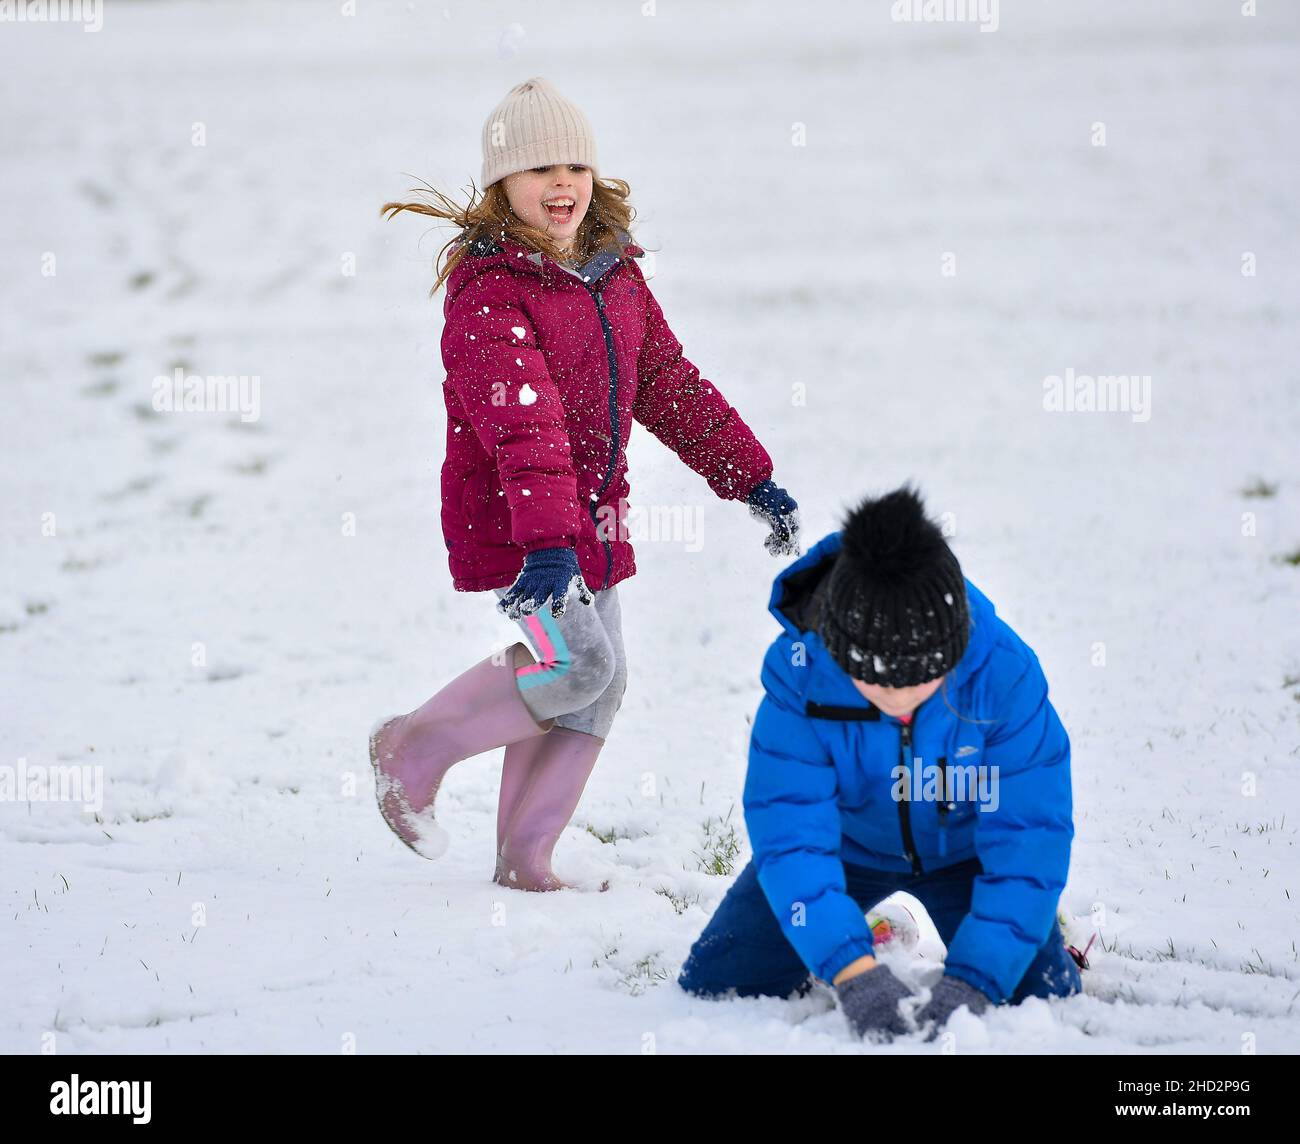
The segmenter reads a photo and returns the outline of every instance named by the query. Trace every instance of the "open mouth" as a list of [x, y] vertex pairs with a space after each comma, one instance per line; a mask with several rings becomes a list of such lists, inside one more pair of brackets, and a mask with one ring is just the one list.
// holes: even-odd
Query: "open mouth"
[[558, 197], [551, 200], [545, 200], [542, 204], [551, 220], [559, 225], [570, 221], [576, 208], [576, 201], [569, 197]]

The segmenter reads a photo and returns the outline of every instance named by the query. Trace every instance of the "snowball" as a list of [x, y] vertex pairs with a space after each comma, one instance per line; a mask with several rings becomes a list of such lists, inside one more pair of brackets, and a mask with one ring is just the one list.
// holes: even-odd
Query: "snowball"
[[537, 394], [528, 383], [524, 383], [521, 387], [519, 395], [520, 404], [525, 405], [531, 405], [535, 403], [537, 399]]
[[525, 328], [520, 326], [515, 326], [511, 328], [511, 330], [515, 337], [521, 340], [525, 338], [527, 332]]

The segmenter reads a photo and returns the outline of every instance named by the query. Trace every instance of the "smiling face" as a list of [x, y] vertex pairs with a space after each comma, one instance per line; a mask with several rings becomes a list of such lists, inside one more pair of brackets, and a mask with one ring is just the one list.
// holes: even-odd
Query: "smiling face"
[[505, 177], [503, 184], [511, 209], [524, 223], [547, 232], [561, 249], [570, 250], [591, 202], [593, 178], [591, 168], [577, 164], [558, 164], [515, 173]]
[[917, 686], [900, 688], [891, 688], [856, 680], [852, 681], [859, 692], [881, 711], [895, 718], [912, 714], [921, 704], [938, 690], [942, 683], [944, 676]]

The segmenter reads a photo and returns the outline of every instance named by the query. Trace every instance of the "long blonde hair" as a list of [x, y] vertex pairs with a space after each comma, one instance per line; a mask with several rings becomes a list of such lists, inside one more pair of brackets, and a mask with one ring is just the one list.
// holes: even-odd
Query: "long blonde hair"
[[[524, 223], [511, 209], [502, 178], [480, 192], [471, 180], [468, 203], [462, 206], [426, 182], [410, 191], [414, 201], [385, 203], [380, 212], [388, 220], [405, 211], [450, 221], [459, 231], [444, 245], [435, 261], [436, 279], [430, 291], [431, 297], [442, 287], [472, 241], [480, 237], [520, 244], [560, 262], [566, 257], [547, 232]], [[591, 203], [576, 235], [574, 252], [582, 262], [605, 249], [617, 250], [621, 256], [626, 248], [619, 232], [628, 234], [636, 212], [629, 203], [630, 184], [617, 178], [593, 178]]]

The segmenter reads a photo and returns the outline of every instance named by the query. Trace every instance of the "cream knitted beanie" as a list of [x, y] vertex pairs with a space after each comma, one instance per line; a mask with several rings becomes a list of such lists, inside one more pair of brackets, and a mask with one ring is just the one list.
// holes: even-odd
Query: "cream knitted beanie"
[[532, 168], [562, 163], [582, 164], [591, 168], [595, 178], [597, 158], [595, 138], [588, 120], [577, 106], [565, 98], [543, 77], [534, 77], [514, 87], [488, 117], [482, 132], [482, 163], [481, 184], [483, 189], [507, 175]]

